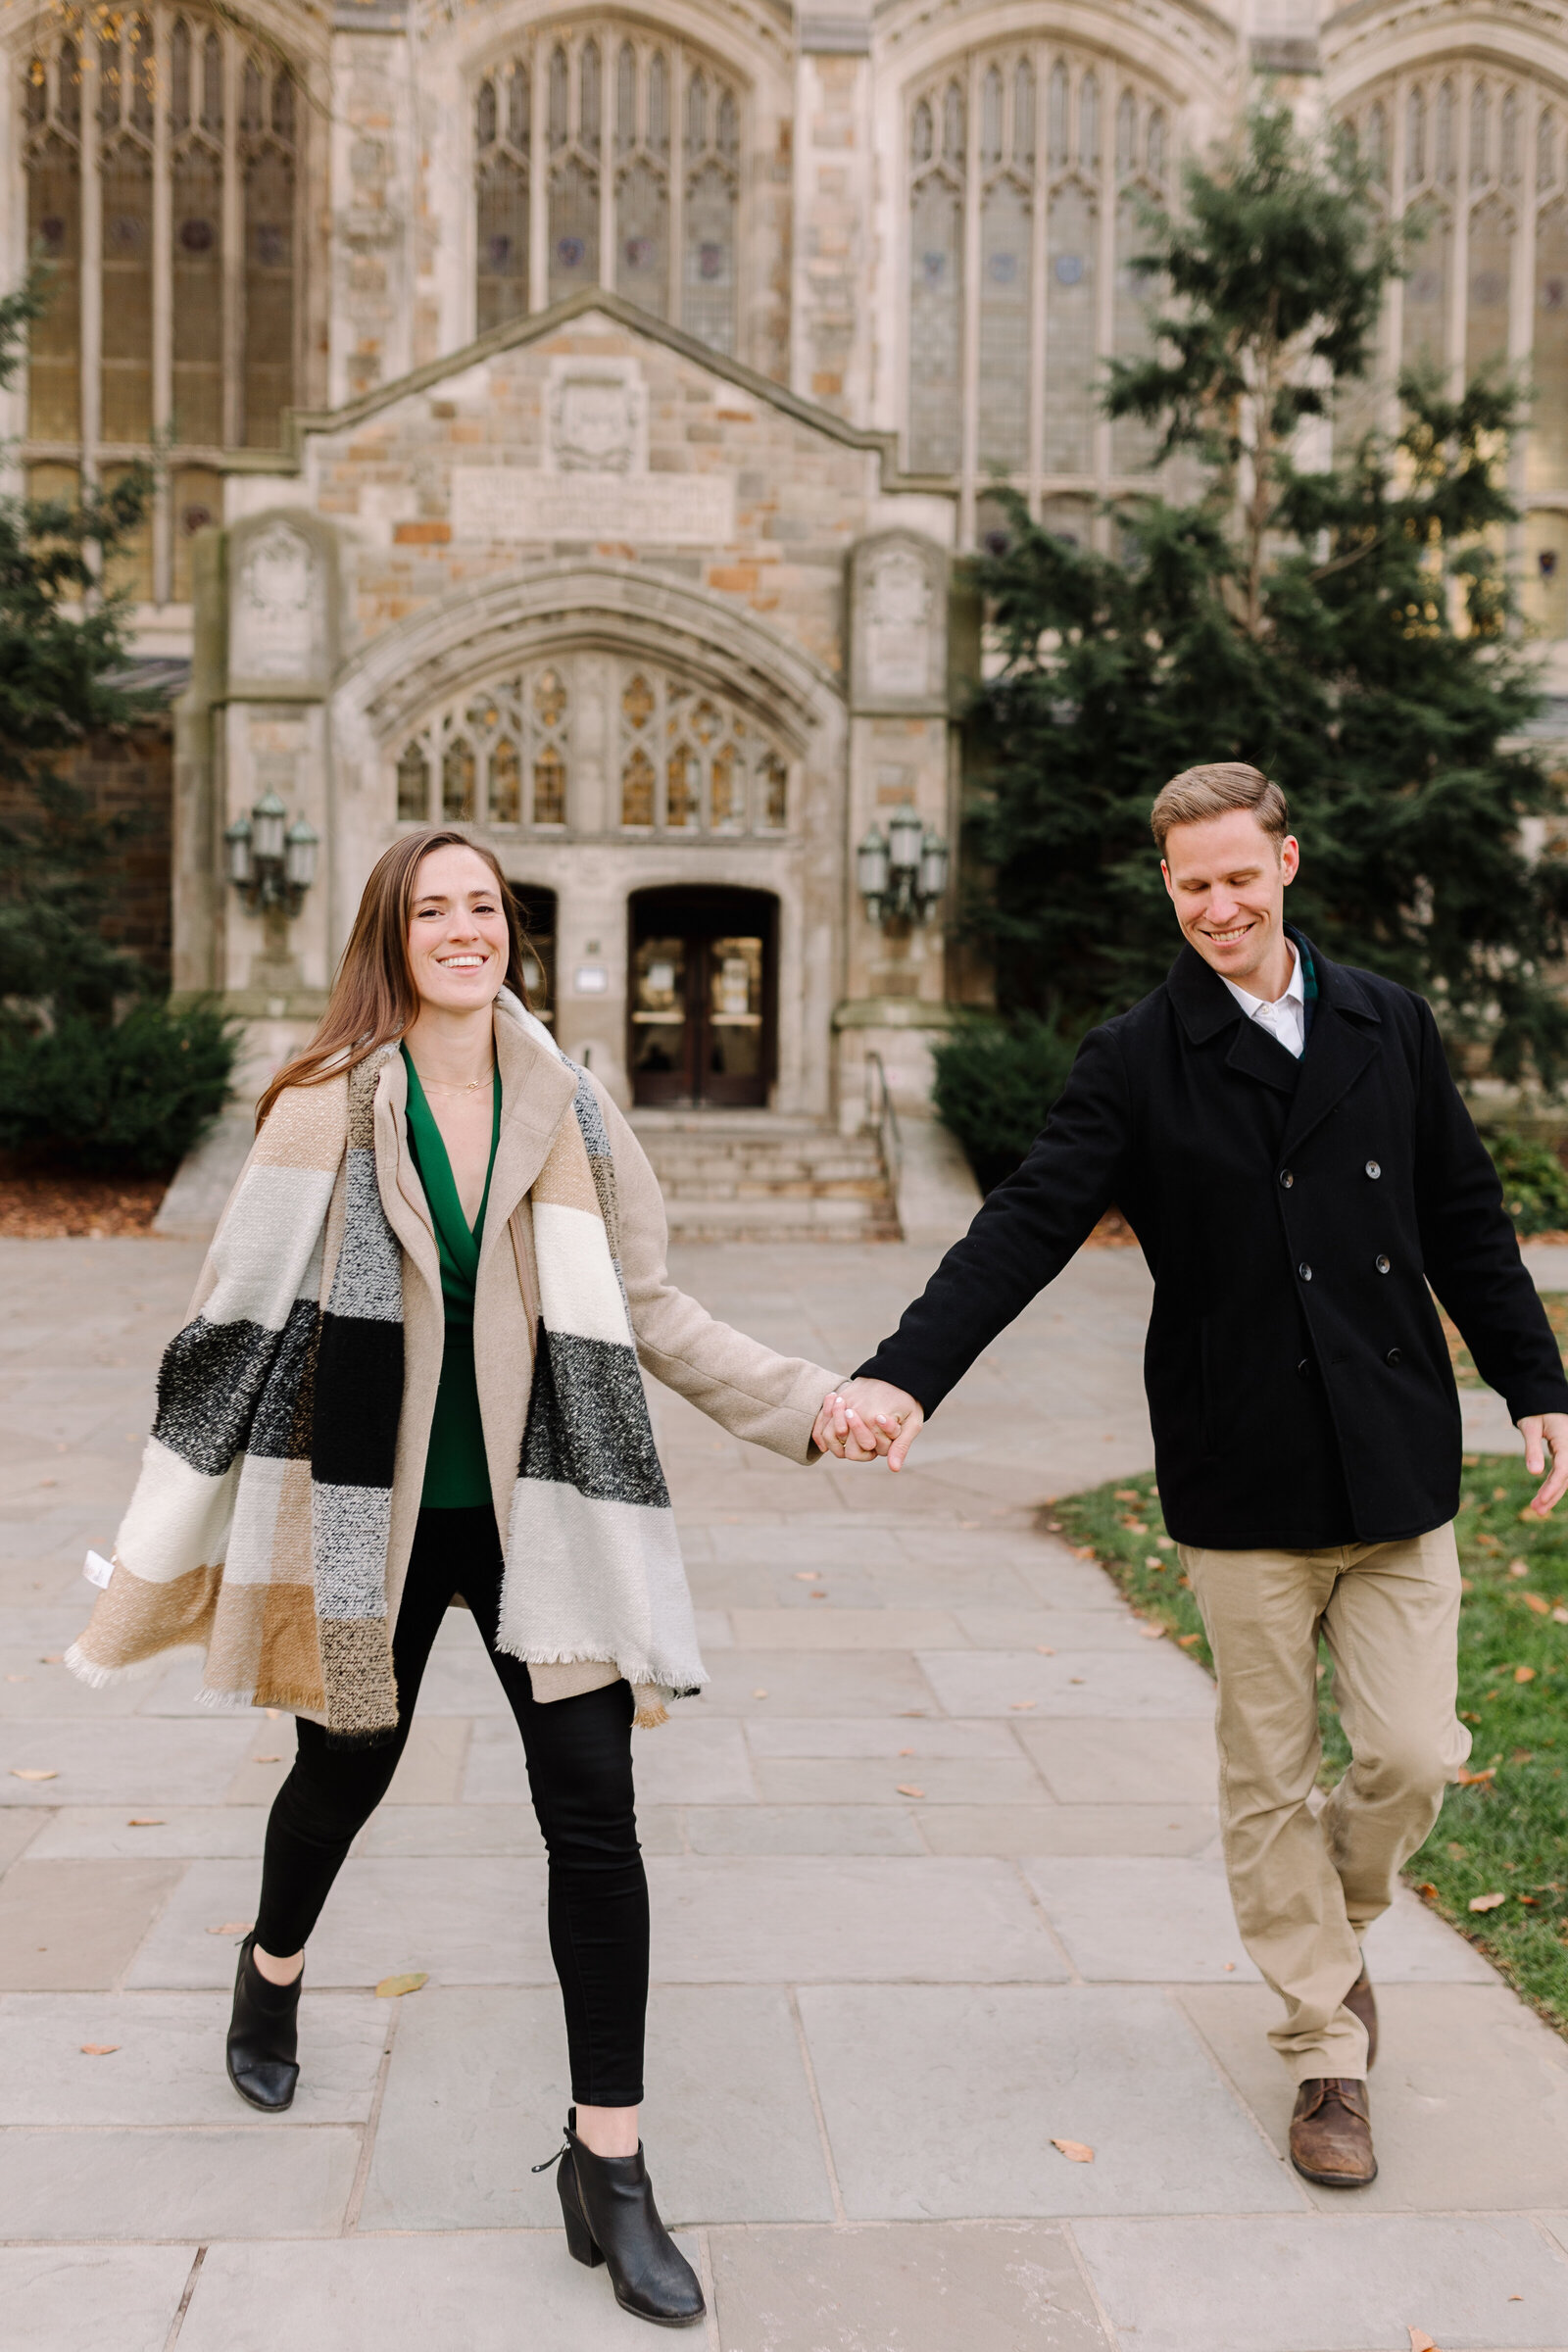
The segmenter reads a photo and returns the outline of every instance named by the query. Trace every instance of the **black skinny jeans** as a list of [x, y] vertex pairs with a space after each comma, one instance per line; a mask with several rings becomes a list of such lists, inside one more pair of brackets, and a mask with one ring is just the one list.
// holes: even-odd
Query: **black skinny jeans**
[[268, 1829], [256, 1935], [264, 1951], [286, 1957], [306, 1944], [350, 1845], [386, 1792], [403, 1750], [431, 1646], [455, 1592], [466, 1598], [522, 1735], [534, 1807], [549, 1854], [549, 1936], [564, 1998], [573, 2098], [581, 2105], [640, 2104], [649, 1959], [649, 1900], [635, 1823], [631, 1754], [632, 1693], [625, 1682], [545, 1705], [535, 1701], [526, 1665], [496, 1649], [502, 1559], [493, 1511], [488, 1507], [420, 1513], [393, 1640], [400, 1725], [390, 1741], [367, 1749], [333, 1746], [319, 1726], [299, 1718], [297, 1759], [272, 1807]]

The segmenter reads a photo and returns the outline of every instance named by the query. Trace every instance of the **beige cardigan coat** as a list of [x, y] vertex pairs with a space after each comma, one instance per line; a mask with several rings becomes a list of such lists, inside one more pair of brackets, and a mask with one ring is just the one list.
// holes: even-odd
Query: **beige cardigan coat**
[[[590, 1073], [612, 1147], [620, 1216], [620, 1258], [638, 1354], [645, 1370], [696, 1404], [729, 1433], [805, 1464], [817, 1458], [810, 1434], [817, 1411], [836, 1376], [808, 1360], [783, 1356], [716, 1319], [668, 1280], [666, 1220], [657, 1179], [628, 1122]], [[477, 1390], [498, 1527], [507, 1527], [531, 1391], [538, 1293], [529, 1194], [562, 1118], [568, 1115], [576, 1081], [570, 1070], [498, 1007], [494, 1039], [502, 1083], [502, 1113], [476, 1278], [473, 1330]], [[444, 1346], [444, 1310], [433, 1222], [407, 1142], [407, 1069], [400, 1054], [390, 1059], [378, 1083], [375, 1103], [375, 1150], [380, 1200], [403, 1251], [405, 1372], [387, 1560], [388, 1621], [394, 1627], [415, 1533]], [[529, 1667], [539, 1699], [564, 1697], [615, 1679], [615, 1668], [595, 1664]]]

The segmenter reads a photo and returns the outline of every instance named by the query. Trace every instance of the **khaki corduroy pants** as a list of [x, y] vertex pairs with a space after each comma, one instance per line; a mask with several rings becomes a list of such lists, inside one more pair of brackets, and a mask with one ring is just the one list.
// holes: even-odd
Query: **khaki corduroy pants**
[[[1223, 1550], [1181, 1546], [1180, 1556], [1202, 1614], [1217, 1671], [1216, 1728], [1222, 1841], [1237, 1923], [1247, 1951], [1287, 2008], [1269, 2037], [1298, 2081], [1321, 2076], [1365, 2077], [1367, 2037], [1343, 1999], [1360, 1972], [1360, 1935], [1390, 1904], [1398, 1868], [1431, 1833], [1445, 1790], [1470, 1753], [1470, 1734], [1455, 1718], [1459, 1567], [1451, 1523], [1411, 1541], [1306, 1550]], [[1315, 1673], [1320, 1629], [1334, 1662], [1338, 1699], [1353, 1760], [1317, 1817], [1308, 1806], [1320, 1760]]]

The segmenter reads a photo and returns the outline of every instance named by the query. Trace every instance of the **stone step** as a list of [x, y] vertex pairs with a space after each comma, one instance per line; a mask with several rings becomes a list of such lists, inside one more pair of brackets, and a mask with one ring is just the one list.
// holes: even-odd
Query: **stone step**
[[824, 1121], [759, 1111], [637, 1110], [631, 1121], [661, 1184], [672, 1237], [686, 1240], [812, 1238], [861, 1240], [898, 1238], [897, 1214], [878, 1140], [867, 1134], [845, 1136]]

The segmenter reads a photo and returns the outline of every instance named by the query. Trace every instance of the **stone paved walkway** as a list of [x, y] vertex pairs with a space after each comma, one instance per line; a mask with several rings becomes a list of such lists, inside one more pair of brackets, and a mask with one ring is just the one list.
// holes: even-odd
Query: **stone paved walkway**
[[[1568, 2347], [1568, 2054], [1455, 1936], [1403, 1900], [1368, 1943], [1386, 2027], [1374, 2093], [1383, 2178], [1352, 2203], [1300, 2183], [1281, 2158], [1292, 2087], [1262, 2038], [1271, 2004], [1239, 1948], [1215, 1849], [1207, 1681], [1171, 1645], [1143, 1639], [1106, 1579], [1037, 1530], [1043, 1498], [1149, 1461], [1138, 1365], [1148, 1283], [1133, 1253], [1084, 1255], [972, 1374], [899, 1479], [834, 1464], [801, 1472], [740, 1446], [671, 1398], [658, 1403], [713, 1684], [665, 1730], [638, 1737], [638, 1777], [656, 1917], [648, 2132], [661, 2198], [710, 2284], [710, 2352], [1405, 2352], [1416, 2328], [1448, 2352]], [[544, 1869], [514, 1735], [469, 1627], [455, 1614], [439, 1646], [408, 1755], [312, 1943], [299, 2100], [283, 2123], [242, 2109], [220, 2066], [234, 1924], [252, 1917], [265, 1811], [292, 1745], [288, 1721], [199, 1712], [188, 1659], [154, 1681], [92, 1694], [53, 1662], [86, 1613], [81, 1552], [111, 1538], [146, 1425], [156, 1351], [180, 1315], [199, 1252], [181, 1244], [0, 1243], [0, 2343], [20, 2352], [604, 2352], [652, 2340], [564, 2250], [545, 2175], [566, 2097], [562, 2029], [544, 1933]], [[923, 1253], [720, 1247], [680, 1251], [679, 1277], [718, 1311], [776, 1343], [847, 1367], [924, 1276]], [[378, 2002], [376, 1980], [426, 1969], [421, 1993]], [[1497, 1441], [1494, 1400], [1477, 1398], [1473, 1442]], [[1054, 2138], [1092, 2144], [1093, 2165], [1067, 2162]]]

